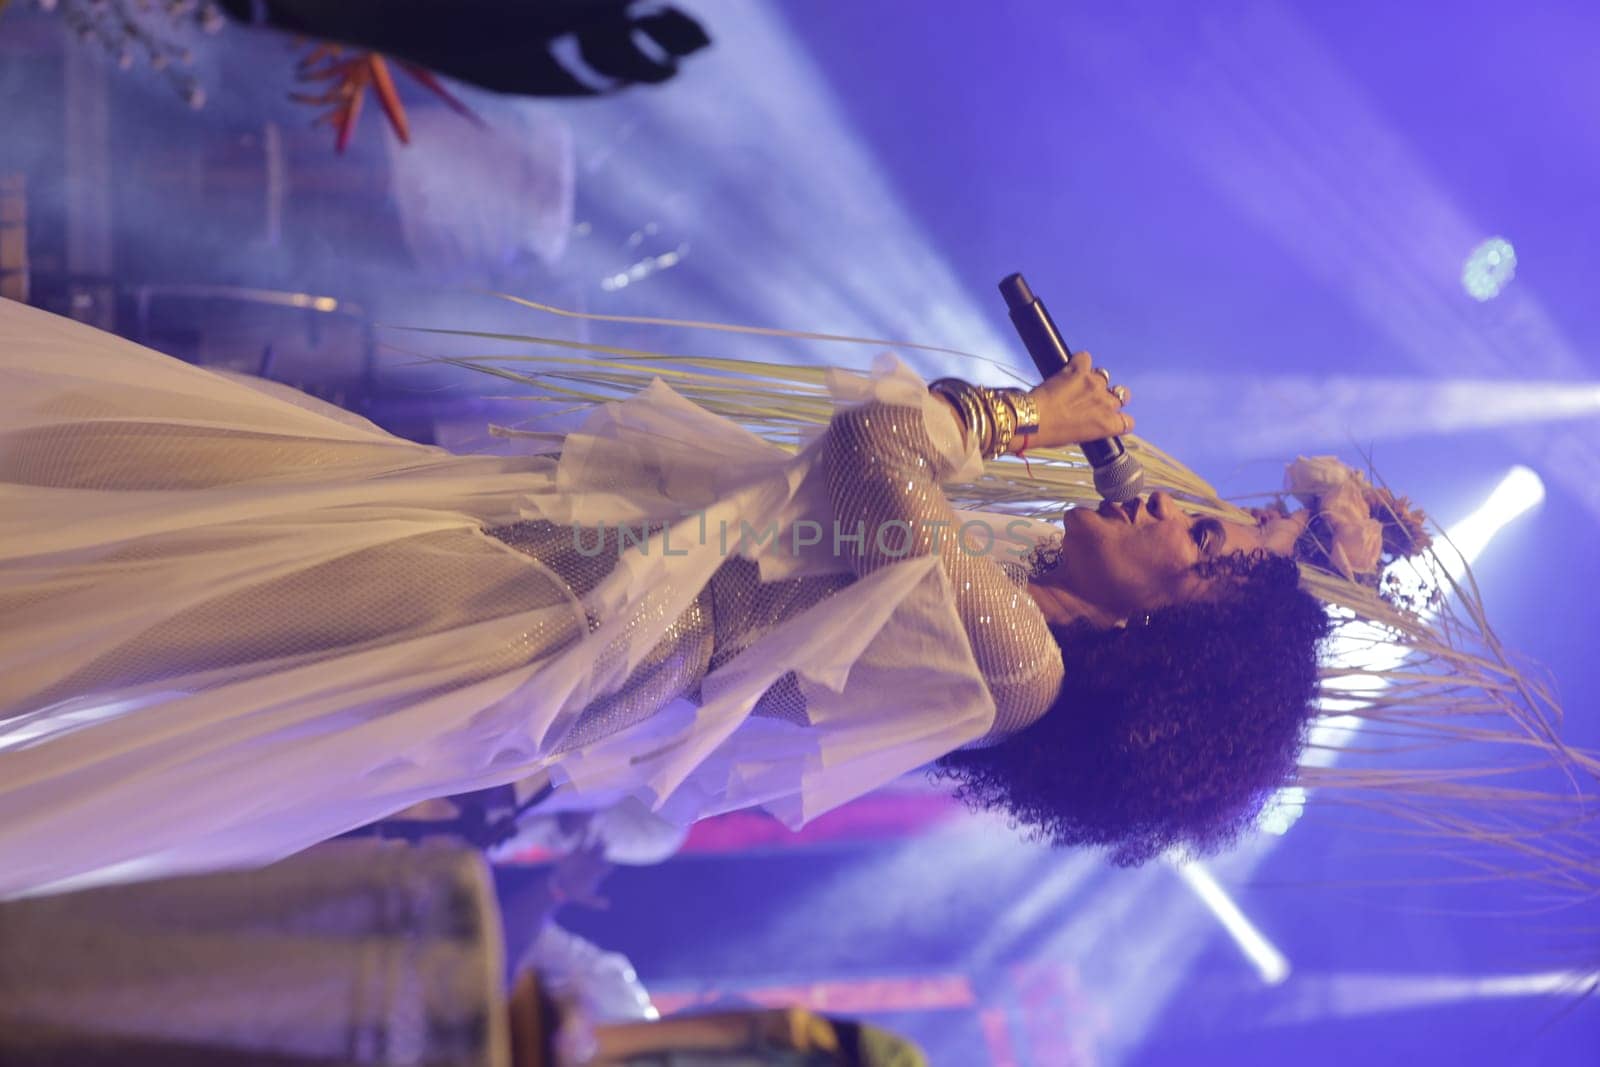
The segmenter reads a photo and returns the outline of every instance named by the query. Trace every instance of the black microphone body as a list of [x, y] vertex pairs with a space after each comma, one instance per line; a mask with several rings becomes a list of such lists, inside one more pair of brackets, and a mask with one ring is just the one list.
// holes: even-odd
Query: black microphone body
[[[1013, 273], [999, 282], [999, 288], [1006, 302], [1010, 318], [1042, 377], [1047, 378], [1066, 367], [1071, 354], [1043, 304], [1032, 292], [1020, 273]], [[1119, 436], [1081, 443], [1080, 448], [1092, 466], [1096, 489], [1105, 500], [1123, 502], [1141, 495], [1144, 485], [1144, 469], [1126, 449]]]

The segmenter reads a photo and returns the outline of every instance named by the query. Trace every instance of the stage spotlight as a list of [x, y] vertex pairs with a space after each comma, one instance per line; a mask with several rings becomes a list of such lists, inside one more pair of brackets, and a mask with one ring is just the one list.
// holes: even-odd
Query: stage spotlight
[[1269, 985], [1281, 984], [1289, 975], [1291, 968], [1287, 959], [1249, 920], [1205, 867], [1201, 863], [1177, 861], [1173, 865], [1175, 870], [1218, 919], [1256, 969], [1263, 982]]
[[1545, 492], [1543, 481], [1532, 469], [1519, 465], [1510, 470], [1480, 507], [1448, 530], [1447, 538], [1459, 554], [1459, 558], [1446, 560], [1447, 570], [1452, 578], [1458, 580], [1465, 574], [1465, 566], [1475, 562], [1495, 535], [1509, 523], [1542, 502]]
[[[717, 48], [694, 68], [682, 92], [626, 94], [585, 104], [586, 121], [573, 127], [587, 237], [571, 242], [561, 263], [563, 274], [599, 289], [589, 310], [716, 320], [938, 343], [1015, 362], [1015, 340], [995, 330], [995, 293], [973, 297], [902, 196], [821, 69], [779, 12], [768, 5], [721, 1], [701, 12], [717, 36]], [[756, 350], [761, 358], [846, 363], [870, 359], [873, 349], [767, 339]], [[750, 358], [752, 341], [745, 337], [699, 333], [693, 337], [696, 354]], [[972, 373], [970, 361], [946, 354], [916, 353], [907, 357], [925, 376]], [[773, 138], [774, 129], [804, 131], [803, 137]], [[513, 108], [533, 111], [547, 105], [521, 100]]]
[[1296, 984], [1297, 991], [1286, 1008], [1274, 1013], [1276, 1023], [1384, 1014], [1476, 999], [1526, 997], [1588, 997], [1600, 987], [1600, 971], [1571, 970], [1523, 974], [1453, 975], [1335, 974], [1308, 977]]
[[1461, 279], [1463, 287], [1470, 296], [1481, 302], [1497, 296], [1514, 277], [1517, 259], [1511, 243], [1500, 237], [1492, 237], [1476, 247], [1468, 257], [1463, 267]]
[[[1542, 502], [1545, 492], [1543, 480], [1532, 469], [1521, 465], [1511, 468], [1481, 505], [1466, 517], [1448, 528], [1442, 541], [1435, 545], [1438, 564], [1405, 561], [1390, 567], [1383, 577], [1384, 584], [1400, 597], [1424, 603], [1434, 589], [1445, 590], [1464, 579], [1469, 567], [1477, 562], [1492, 540], [1506, 525]], [[1352, 657], [1352, 661], [1375, 670], [1386, 670], [1398, 665], [1403, 657], [1402, 651], [1391, 645], [1371, 644], [1365, 652]], [[1335, 639], [1350, 643], [1347, 637]]]
[[[1202, 375], [1187, 372], [1143, 375], [1138, 385], [1141, 410], [1159, 414], [1163, 438], [1218, 449], [1231, 458], [1272, 457], [1347, 447], [1353, 441], [1368, 443], [1426, 438], [1508, 427], [1542, 427], [1594, 419], [1600, 412], [1600, 382], [1529, 377], [1482, 378], [1315, 375]], [[1223, 438], [1212, 434], [1208, 422], [1219, 409], [1240, 412]]]

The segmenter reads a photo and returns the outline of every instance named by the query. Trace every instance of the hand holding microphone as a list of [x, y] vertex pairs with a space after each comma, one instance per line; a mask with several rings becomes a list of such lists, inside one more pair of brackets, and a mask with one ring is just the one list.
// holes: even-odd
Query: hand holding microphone
[[1088, 353], [1071, 355], [1044, 306], [1034, 295], [1020, 274], [1008, 275], [1000, 284], [1012, 321], [1044, 380], [1032, 393], [1039, 407], [1040, 429], [1031, 442], [1045, 446], [1078, 444], [1093, 467], [1095, 488], [1107, 501], [1122, 502], [1138, 497], [1143, 491], [1144, 473], [1141, 465], [1126, 449], [1119, 436], [1132, 431], [1133, 419], [1122, 410], [1130, 395], [1125, 385], [1112, 387], [1108, 371], [1094, 367]]
[[1132, 431], [1135, 422], [1123, 407], [1131, 395], [1126, 386], [1108, 387], [1108, 374], [1085, 352], [1078, 352], [1063, 367], [1029, 390], [1039, 409], [1040, 430], [1030, 437], [1029, 448], [1092, 445]]

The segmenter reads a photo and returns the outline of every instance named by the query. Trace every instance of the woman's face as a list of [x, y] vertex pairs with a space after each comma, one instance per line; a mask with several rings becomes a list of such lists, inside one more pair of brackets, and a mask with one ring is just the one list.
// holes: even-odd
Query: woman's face
[[1181, 510], [1166, 493], [1157, 491], [1146, 499], [1116, 505], [1105, 501], [1096, 509], [1072, 508], [1063, 515], [1064, 536], [1059, 564], [1035, 583], [1061, 591], [1095, 609], [1103, 618], [1126, 619], [1177, 603], [1202, 599], [1211, 594], [1214, 581], [1197, 574], [1196, 564], [1233, 553], [1263, 550], [1288, 556], [1302, 527], [1295, 519], [1277, 518], [1247, 524], [1191, 515]]

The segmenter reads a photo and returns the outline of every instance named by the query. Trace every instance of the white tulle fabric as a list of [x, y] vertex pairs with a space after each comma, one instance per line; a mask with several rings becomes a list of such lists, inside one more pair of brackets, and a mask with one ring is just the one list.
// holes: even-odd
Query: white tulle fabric
[[[752, 550], [766, 579], [847, 569], [827, 542], [792, 552], [791, 524], [829, 516], [815, 442], [794, 456], [682, 398], [659, 379], [631, 399], [602, 406], [551, 456], [461, 456], [396, 438], [363, 420], [277, 385], [211, 373], [36, 309], [0, 300], [0, 779], [0, 897], [57, 887], [269, 862], [424, 799], [549, 774], [567, 806], [602, 806], [632, 796], [677, 822], [757, 804], [795, 826], [984, 734], [995, 715], [936, 557], [910, 558], [869, 574], [780, 626], [703, 680], [699, 705], [678, 701], [637, 726], [556, 758], [550, 755], [585, 704], [617, 687], [723, 562], [718, 524], [778, 525], [783, 536]], [[538, 563], [483, 534], [482, 527], [538, 518], [569, 524], [667, 519], [673, 552], [629, 552], [582, 603]], [[837, 403], [933, 404], [917, 374], [886, 353], [869, 376], [835, 371], [828, 382]], [[799, 676], [812, 726], [750, 716], [758, 697], [789, 669]], [[981, 465], [945, 414], [928, 420], [949, 478], [975, 476]], [[1051, 530], [992, 516], [998, 539], [1021, 547]]]

